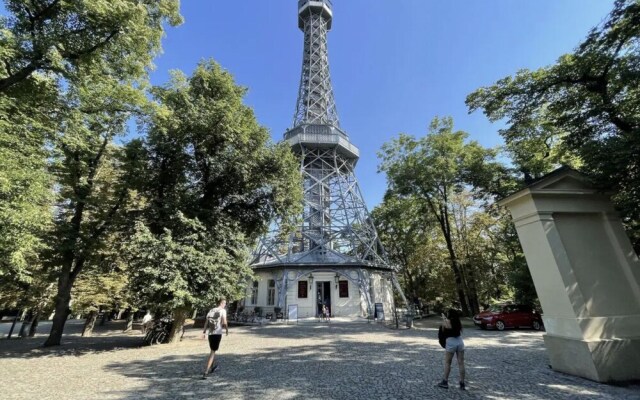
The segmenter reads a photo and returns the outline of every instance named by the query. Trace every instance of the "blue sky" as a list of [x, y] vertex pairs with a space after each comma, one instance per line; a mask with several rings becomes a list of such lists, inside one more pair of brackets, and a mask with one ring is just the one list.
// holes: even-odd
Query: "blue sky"
[[[590, 28], [600, 23], [612, 7], [613, 0], [484, 0], [333, 0], [334, 19], [329, 38], [329, 57], [335, 96], [341, 124], [362, 154], [356, 170], [369, 209], [380, 203], [386, 187], [385, 176], [377, 173], [377, 152], [383, 144], [402, 132], [422, 136], [433, 116], [453, 116], [457, 128], [467, 131], [471, 138], [486, 146], [500, 145], [499, 126], [491, 123], [479, 112], [469, 115], [463, 101], [470, 92], [524, 68], [534, 69], [551, 64], [561, 55], [571, 51], [586, 35]], [[154, 85], [167, 82], [169, 69], [180, 69], [189, 74], [200, 59], [213, 58], [234, 75], [237, 83], [250, 88], [245, 102], [253, 108], [260, 123], [269, 128], [274, 139], [278, 142], [292, 122], [301, 68], [303, 37], [297, 26], [297, 0], [182, 0], [181, 10], [186, 22], [177, 28], [170, 28], [163, 42], [164, 54], [157, 59], [152, 78]]]

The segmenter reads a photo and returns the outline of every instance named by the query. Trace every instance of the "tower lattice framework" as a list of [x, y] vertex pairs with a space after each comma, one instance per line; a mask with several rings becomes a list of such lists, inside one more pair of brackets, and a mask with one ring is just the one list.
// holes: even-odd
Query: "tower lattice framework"
[[[359, 149], [350, 142], [347, 135], [340, 127], [330, 77], [327, 43], [327, 33], [332, 27], [332, 5], [330, 0], [299, 0], [298, 5], [299, 27], [304, 33], [304, 50], [299, 92], [292, 127], [284, 134], [284, 138], [299, 157], [304, 187], [304, 212], [294, 223], [294, 229], [285, 231], [283, 221], [272, 222], [270, 233], [261, 238], [253, 254], [252, 266], [256, 269], [268, 269], [281, 267], [285, 270], [311, 270], [324, 269], [338, 271], [348, 268], [358, 268], [357, 284], [367, 296], [369, 292], [367, 270], [376, 270], [392, 278], [392, 271], [363, 198], [354, 170], [359, 157]], [[286, 283], [286, 273], [281, 284]]]

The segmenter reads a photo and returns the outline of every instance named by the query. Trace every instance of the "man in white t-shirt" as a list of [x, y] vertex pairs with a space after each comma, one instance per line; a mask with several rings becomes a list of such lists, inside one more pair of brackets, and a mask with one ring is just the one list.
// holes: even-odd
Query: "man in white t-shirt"
[[203, 375], [203, 379], [206, 379], [207, 375], [214, 372], [218, 366], [214, 361], [216, 351], [218, 351], [222, 337], [223, 327], [226, 331], [226, 335], [228, 335], [227, 314], [225, 309], [226, 303], [226, 299], [222, 298], [219, 302], [218, 306], [210, 310], [206, 317], [203, 333], [203, 339], [207, 334], [210, 348], [210, 354], [208, 358], [206, 370]]
[[144, 317], [143, 316], [141, 327], [142, 333], [145, 334], [148, 329], [150, 329], [153, 323], [152, 318], [153, 320], [153, 318], [149, 310], [148, 310]]

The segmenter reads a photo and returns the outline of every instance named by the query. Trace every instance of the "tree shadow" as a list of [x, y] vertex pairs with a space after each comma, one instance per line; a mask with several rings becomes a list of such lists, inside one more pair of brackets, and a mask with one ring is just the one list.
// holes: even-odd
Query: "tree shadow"
[[143, 343], [139, 331], [122, 332], [126, 321], [108, 322], [103, 326], [96, 326], [92, 337], [81, 337], [83, 321], [74, 321], [66, 325], [60, 346], [42, 347], [48, 333], [45, 326], [38, 326], [38, 333], [35, 337], [6, 340], [0, 340], [0, 358], [26, 358], [49, 357], [74, 356], [141, 347]]
[[[441, 379], [443, 353], [436, 341], [425, 341], [425, 331], [392, 331], [380, 326], [367, 327], [344, 324], [329, 326], [303, 326], [293, 327], [277, 326], [237, 328], [251, 341], [244, 349], [225, 350], [224, 340], [218, 359], [220, 368], [206, 380], [201, 380], [206, 354], [178, 356], [169, 355], [153, 360], [140, 360], [108, 364], [104, 368], [143, 383], [143, 387], [120, 391], [118, 395], [127, 398], [142, 397], [161, 398], [216, 398], [220, 396], [247, 399], [287, 399], [294, 398], [317, 399], [402, 398], [459, 398], [470, 399], [493, 398], [539, 398], [572, 399], [579, 397], [589, 399], [640, 398], [640, 393], [629, 388], [613, 387], [558, 373], [548, 369], [541, 337], [528, 338], [515, 332], [501, 332], [502, 337], [492, 332], [476, 332], [481, 336], [472, 336], [485, 344], [467, 349], [466, 364], [470, 390], [462, 392], [452, 388], [447, 391], [433, 386]], [[273, 343], [265, 338], [282, 340], [283, 346], [263, 346], [259, 343]], [[373, 335], [373, 340], [365, 341], [361, 336], [364, 331]], [[457, 381], [457, 367], [453, 366], [451, 378], [452, 383]], [[494, 337], [500, 340], [488, 341]], [[514, 343], [513, 347], [504, 345]]]

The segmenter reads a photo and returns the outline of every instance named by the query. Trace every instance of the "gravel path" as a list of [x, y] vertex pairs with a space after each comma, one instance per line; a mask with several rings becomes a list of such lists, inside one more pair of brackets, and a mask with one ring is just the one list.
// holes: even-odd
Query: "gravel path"
[[[441, 379], [443, 351], [438, 344], [432, 322], [417, 321], [416, 329], [395, 331], [380, 325], [361, 323], [301, 324], [297, 326], [273, 325], [258, 327], [232, 327], [229, 336], [223, 338], [218, 360], [220, 367], [208, 380], [200, 380], [208, 347], [196, 330], [188, 331], [183, 341], [176, 345], [140, 347], [140, 334], [120, 334], [115, 323], [101, 330], [92, 338], [81, 338], [75, 333], [65, 336], [65, 345], [54, 349], [39, 348], [45, 336], [28, 339], [0, 341], [0, 399], [36, 399], [209, 399], [347, 399], [351, 400], [408, 399], [640, 399], [640, 385], [621, 387], [600, 384], [549, 370], [541, 333], [527, 330], [498, 332], [465, 329], [466, 359], [469, 391], [461, 392], [454, 385], [447, 390], [433, 386]], [[457, 367], [453, 365], [450, 382], [457, 382]], [[77, 328], [72, 325], [69, 330], [76, 332]]]

